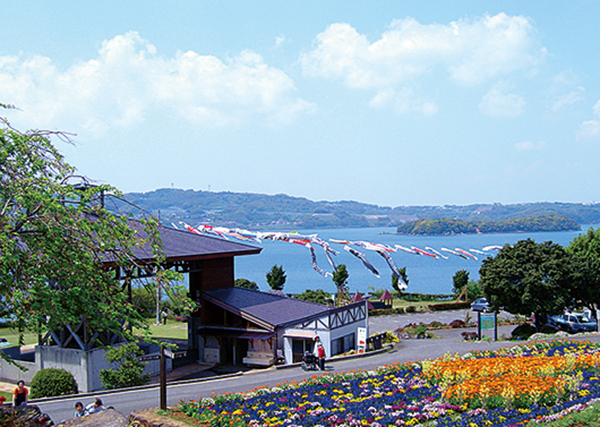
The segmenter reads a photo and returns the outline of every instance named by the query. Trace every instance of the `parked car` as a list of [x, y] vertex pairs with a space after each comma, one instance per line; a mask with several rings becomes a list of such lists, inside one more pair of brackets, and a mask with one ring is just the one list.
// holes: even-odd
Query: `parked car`
[[550, 326], [570, 333], [589, 332], [597, 331], [597, 322], [586, 315], [582, 313], [566, 313], [562, 315], [550, 316], [549, 315], [547, 323]]
[[480, 298], [476, 300], [471, 304], [471, 308], [473, 311], [484, 312], [490, 311], [491, 308], [489, 303], [486, 298]]

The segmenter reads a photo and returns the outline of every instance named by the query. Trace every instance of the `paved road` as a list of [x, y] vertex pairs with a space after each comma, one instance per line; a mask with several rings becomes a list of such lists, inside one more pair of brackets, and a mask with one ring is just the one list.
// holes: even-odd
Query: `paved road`
[[[368, 370], [386, 364], [436, 358], [448, 352], [462, 354], [472, 350], [495, 349], [513, 344], [505, 341], [475, 343], [462, 341], [460, 334], [466, 330], [474, 332], [474, 328], [455, 330], [440, 330], [435, 333], [441, 339], [421, 340], [403, 340], [390, 352], [362, 358], [328, 362], [328, 371], [341, 372], [356, 369]], [[187, 400], [196, 399], [201, 396], [209, 396], [213, 393], [236, 392], [245, 392], [259, 386], [273, 386], [284, 381], [299, 381], [312, 375], [303, 371], [299, 366], [287, 369], [275, 369], [253, 370], [237, 376], [225, 378], [218, 378], [197, 382], [182, 384], [173, 384], [168, 386], [168, 405], [173, 406], [179, 403], [180, 399]], [[108, 393], [99, 392], [97, 396], [103, 399], [105, 406], [113, 406], [123, 414], [128, 414], [136, 410], [159, 406], [159, 390], [155, 388]], [[75, 401], [81, 400], [86, 404], [94, 400], [92, 396], [84, 398], [82, 397], [36, 403], [44, 411], [56, 422], [72, 417]], [[375, 317], [369, 320], [373, 331], [385, 330], [403, 322], [410, 323], [417, 323], [425, 318], [413, 315]], [[453, 319], [460, 316], [460, 312], [444, 313]], [[592, 337], [592, 340], [600, 342], [600, 334]], [[507, 327], [505, 334], [509, 335], [511, 327]], [[436, 319], [441, 318], [436, 313]]]

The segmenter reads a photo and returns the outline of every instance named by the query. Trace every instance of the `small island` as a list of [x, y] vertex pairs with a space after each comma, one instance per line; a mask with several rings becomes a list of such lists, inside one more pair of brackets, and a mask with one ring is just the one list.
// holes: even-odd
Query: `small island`
[[445, 235], [468, 234], [503, 233], [536, 232], [577, 231], [582, 229], [576, 221], [562, 215], [550, 214], [546, 214], [512, 219], [494, 222], [490, 221], [485, 222], [467, 221], [448, 218], [430, 219], [421, 219], [400, 225], [397, 229], [397, 234], [410, 235]]

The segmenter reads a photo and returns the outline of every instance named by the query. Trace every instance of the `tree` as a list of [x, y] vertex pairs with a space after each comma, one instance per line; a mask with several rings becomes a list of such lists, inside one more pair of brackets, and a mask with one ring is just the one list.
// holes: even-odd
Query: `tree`
[[124, 344], [117, 348], [112, 348], [107, 351], [105, 355], [107, 361], [117, 366], [114, 368], [100, 370], [99, 377], [102, 384], [106, 389], [111, 389], [144, 385], [148, 382], [150, 376], [142, 373], [147, 363], [139, 361], [138, 357], [143, 355], [143, 351], [134, 343]]
[[197, 303], [190, 298], [186, 287], [182, 285], [174, 285], [172, 284], [166, 288], [166, 292], [168, 299], [165, 304], [165, 307], [169, 309], [175, 316], [187, 316], [197, 307]]
[[294, 298], [296, 299], [313, 302], [320, 304], [327, 305], [331, 305], [332, 301], [330, 294], [320, 289], [315, 290], [307, 289], [302, 293], [295, 295]]
[[487, 297], [493, 309], [505, 308], [508, 312], [528, 316], [535, 313], [536, 326], [539, 330], [543, 324], [542, 319], [549, 315], [554, 315], [561, 312], [572, 303], [569, 285], [571, 278], [570, 258], [563, 247], [552, 242], [536, 243], [530, 239], [517, 242], [514, 246], [505, 245], [495, 257], [485, 259], [480, 270], [480, 281], [484, 293]]
[[150, 318], [154, 314], [155, 308], [155, 294], [152, 290], [147, 288], [143, 286], [132, 288], [132, 303], [136, 308], [140, 314], [146, 318]]
[[592, 227], [588, 232], [575, 238], [566, 249], [567, 253], [571, 255], [573, 266], [572, 296], [594, 312], [596, 307], [600, 304], [600, 229], [594, 230]]
[[273, 265], [271, 269], [266, 275], [266, 279], [268, 284], [272, 290], [281, 291], [283, 290], [286, 279], [286, 276], [282, 266]]
[[468, 284], [469, 280], [469, 273], [465, 270], [457, 270], [453, 277], [453, 292], [457, 297], [461, 293]]
[[[391, 280], [392, 284], [392, 288], [397, 292], [399, 298], [400, 298], [403, 291], [399, 286], [399, 279], [396, 275], [392, 273]], [[408, 285], [409, 282], [408, 277], [406, 271], [406, 267], [403, 267], [398, 269], [398, 271], [400, 274], [405, 284]]]
[[259, 290], [259, 288], [255, 281], [253, 282], [247, 279], [241, 278], [237, 279], [235, 279], [234, 284], [234, 286], [253, 290]]
[[336, 305], [339, 306], [346, 304], [350, 299], [348, 293], [348, 288], [347, 283], [349, 276], [347, 269], [347, 267], [343, 264], [338, 265], [333, 273], [332, 281], [335, 283], [337, 289], [336, 298]]
[[[83, 320], [90, 331], [112, 332], [131, 339], [130, 329], [123, 327], [123, 322], [140, 329], [146, 326], [144, 320], [122, 290], [122, 284], [112, 271], [103, 268], [103, 262], [110, 258], [116, 265], [130, 266], [136, 262], [132, 249], [150, 243], [156, 255], [160, 260], [160, 241], [157, 231], [157, 221], [152, 217], [138, 219], [139, 229], [132, 228], [130, 219], [106, 210], [103, 201], [108, 194], [120, 195], [117, 190], [107, 185], [90, 185], [88, 180], [76, 174], [74, 168], [67, 163], [51, 142], [51, 137], [68, 141], [68, 134], [37, 130], [22, 132], [12, 127], [6, 119], [0, 117], [0, 255], [0, 298], [15, 315], [19, 331], [30, 330], [40, 335], [49, 330], [60, 330], [66, 324], [80, 324]], [[1, 108], [11, 108], [1, 104]]]

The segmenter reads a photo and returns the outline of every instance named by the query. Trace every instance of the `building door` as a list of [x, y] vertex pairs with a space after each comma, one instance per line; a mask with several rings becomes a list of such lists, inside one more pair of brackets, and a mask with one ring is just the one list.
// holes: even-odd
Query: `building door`
[[292, 339], [292, 363], [301, 362], [304, 355], [305, 351], [312, 352], [313, 350], [313, 341], [306, 339]]

